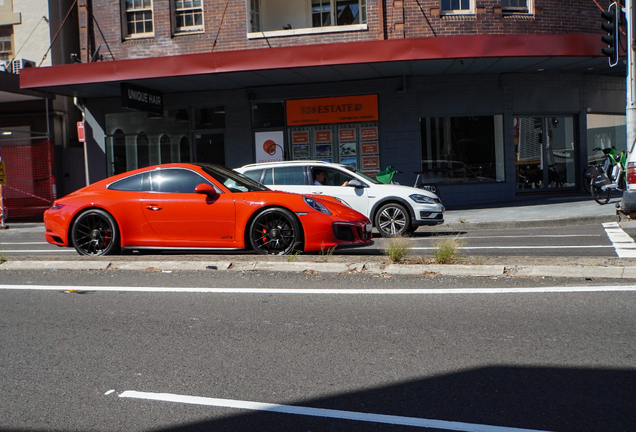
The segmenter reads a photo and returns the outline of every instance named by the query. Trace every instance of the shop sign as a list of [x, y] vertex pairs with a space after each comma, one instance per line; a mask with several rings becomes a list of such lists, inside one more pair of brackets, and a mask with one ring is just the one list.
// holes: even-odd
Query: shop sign
[[123, 83], [121, 85], [121, 98], [122, 108], [128, 108], [163, 115], [163, 93], [155, 90]]
[[276, 161], [280, 161], [284, 160], [284, 135], [283, 131], [273, 131], [269, 132], [255, 132], [255, 150], [257, 163]]
[[316, 124], [330, 124], [369, 121], [378, 121], [378, 106], [377, 95], [363, 95], [361, 96], [353, 96], [295, 100], [287, 100], [286, 105], [287, 125], [292, 126]]
[[85, 125], [83, 121], [77, 122], [78, 141], [83, 143], [84, 141], [85, 143]]

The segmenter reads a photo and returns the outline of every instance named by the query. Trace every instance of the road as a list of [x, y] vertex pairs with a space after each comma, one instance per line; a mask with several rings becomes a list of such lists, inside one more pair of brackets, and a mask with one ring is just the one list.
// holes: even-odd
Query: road
[[[636, 349], [636, 286], [605, 286], [609, 281], [538, 278], [470, 278], [349, 275], [246, 272], [241, 274], [192, 272], [136, 272], [104, 271], [3, 271], [0, 285], [0, 430], [5, 431], [357, 431], [450, 430], [490, 432], [551, 431], [632, 431], [636, 423]], [[332, 291], [344, 288], [386, 288], [380, 293], [345, 295]], [[437, 290], [398, 294], [390, 292], [395, 287]], [[591, 292], [565, 292], [571, 284], [586, 285]], [[173, 292], [140, 292], [140, 287], [173, 288]], [[248, 293], [238, 288], [263, 287], [259, 293]], [[323, 288], [331, 291], [308, 294], [306, 288]], [[456, 289], [473, 287], [483, 290], [469, 294]], [[283, 294], [266, 288], [285, 288]], [[210, 291], [224, 286], [235, 290]]]
[[[445, 239], [456, 239], [461, 246], [462, 254], [468, 256], [498, 256], [503, 257], [518, 256], [541, 257], [552, 256], [557, 257], [565, 255], [570, 256], [609, 258], [618, 257], [615, 245], [608, 235], [607, 227], [600, 223], [591, 225], [538, 228], [522, 228], [502, 230], [474, 230], [456, 231], [452, 230], [428, 231], [423, 228], [418, 229], [409, 240], [411, 245], [411, 254], [417, 256], [430, 256], [439, 242]], [[19, 259], [25, 256], [78, 258], [73, 248], [61, 248], [45, 243], [42, 225], [37, 227], [0, 230], [0, 252], [11, 258]], [[373, 247], [336, 251], [336, 254], [349, 255], [383, 255], [389, 240], [377, 236]], [[636, 236], [636, 228], [626, 228], [625, 232], [632, 237]]]

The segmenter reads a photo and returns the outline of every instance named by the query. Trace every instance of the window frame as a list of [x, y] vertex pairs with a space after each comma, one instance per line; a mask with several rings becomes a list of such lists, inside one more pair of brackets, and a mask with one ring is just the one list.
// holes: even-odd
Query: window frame
[[[440, 0], [440, 15], [475, 15], [475, 0], [469, 0], [469, 9], [453, 9], [452, 6], [448, 9], [444, 9], [443, 5], [444, 5], [443, 0]], [[453, 0], [447, 0], [450, 2]]]
[[[514, 6], [504, 6], [504, 0], [502, 0], [501, 5], [502, 13], [505, 15], [533, 15], [533, 0], [526, 0], [526, 7]], [[506, 0], [508, 1], [513, 1], [511, 0]]]
[[[124, 40], [136, 39], [151, 38], [155, 36], [154, 13], [154, 0], [139, 0], [142, 2], [147, 1], [151, 4], [149, 8], [143, 7], [139, 9], [131, 9], [129, 10], [127, 5], [130, 3], [134, 6], [134, 0], [122, 0], [121, 6], [122, 24], [122, 29], [124, 36]], [[128, 15], [131, 14], [143, 12], [147, 12], [150, 11], [150, 20], [152, 28], [152, 32], [132, 33], [129, 32], [129, 28]], [[144, 19], [143, 22], [148, 21]]]
[[[177, 2], [184, 3], [189, 0], [171, 0], [170, 1], [173, 35], [181, 35], [201, 33], [205, 32], [205, 18], [204, 13], [203, 0], [199, 0], [200, 6], [184, 7], [179, 8], [177, 6]], [[186, 11], [198, 10], [201, 16], [201, 25], [183, 26], [179, 27], [177, 23], [179, 12]], [[190, 0], [194, 3], [197, 0]]]
[[344, 0], [317, 0], [323, 3], [329, 3], [329, 7], [328, 12], [320, 12], [329, 14], [329, 25], [322, 25], [322, 19], [320, 26], [313, 26], [314, 19], [313, 2], [314, 0], [308, 0], [309, 2], [310, 18], [311, 28], [317, 28], [342, 27], [353, 26], [362, 24], [366, 24], [367, 19], [366, 14], [367, 7], [366, 0], [357, 0], [358, 8], [358, 23], [346, 24], [338, 24], [338, 2]]

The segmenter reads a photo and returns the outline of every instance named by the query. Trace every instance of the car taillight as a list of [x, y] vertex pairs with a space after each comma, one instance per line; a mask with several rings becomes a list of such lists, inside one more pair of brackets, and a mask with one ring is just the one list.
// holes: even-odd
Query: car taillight
[[636, 162], [629, 162], [627, 163], [626, 174], [626, 180], [627, 184], [636, 184]]

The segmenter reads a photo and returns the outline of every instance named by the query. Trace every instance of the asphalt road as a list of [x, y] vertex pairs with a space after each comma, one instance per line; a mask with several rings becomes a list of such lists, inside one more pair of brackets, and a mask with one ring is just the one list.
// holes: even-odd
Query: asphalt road
[[[503, 257], [521, 256], [550, 257], [568, 256], [617, 258], [616, 250], [601, 223], [590, 225], [535, 228], [521, 228], [501, 230], [451, 230], [429, 231], [423, 228], [418, 229], [409, 239], [411, 254], [415, 256], [430, 257], [433, 251], [442, 240], [455, 239], [461, 247], [462, 254], [466, 256]], [[66, 257], [70, 259], [79, 257], [73, 248], [60, 248], [45, 242], [42, 227], [34, 228], [0, 230], [0, 251], [10, 259], [21, 259], [27, 255], [44, 259], [51, 257], [59, 258]], [[384, 255], [389, 242], [387, 238], [376, 237], [374, 245], [370, 247], [338, 250], [334, 253], [340, 255]], [[636, 236], [636, 228], [625, 229], [628, 234]], [[187, 255], [178, 253], [171, 255], [177, 259]], [[242, 254], [254, 254], [251, 252], [242, 252]]]
[[[514, 432], [524, 429], [561, 432], [632, 431], [636, 423], [636, 348], [636, 292], [602, 287], [607, 281], [539, 278], [378, 277], [355, 275], [246, 272], [241, 274], [194, 272], [134, 272], [104, 271], [3, 271], [0, 285], [0, 431], [353, 431], [452, 430]], [[436, 288], [440, 292], [406, 295], [384, 294], [350, 295], [301, 293], [308, 288], [346, 288]], [[240, 287], [286, 288], [288, 293], [136, 292], [136, 287]], [[560, 292], [567, 285], [597, 286], [595, 292]], [[53, 286], [53, 290], [5, 289], [7, 284]], [[529, 292], [494, 292], [491, 287], [535, 287]], [[451, 289], [481, 286], [485, 291], [466, 295]], [[103, 291], [103, 286], [118, 286], [123, 291]]]

